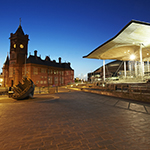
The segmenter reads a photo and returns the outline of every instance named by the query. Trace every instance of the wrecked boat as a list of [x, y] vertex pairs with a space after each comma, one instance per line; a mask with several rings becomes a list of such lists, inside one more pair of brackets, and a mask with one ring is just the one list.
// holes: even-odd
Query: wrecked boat
[[29, 78], [26, 78], [26, 77], [22, 79], [22, 82], [24, 83], [19, 82], [19, 84], [14, 86], [14, 87], [11, 88], [11, 90], [9, 90], [9, 97], [19, 100], [30, 98], [33, 98], [35, 85], [34, 85], [33, 81]]

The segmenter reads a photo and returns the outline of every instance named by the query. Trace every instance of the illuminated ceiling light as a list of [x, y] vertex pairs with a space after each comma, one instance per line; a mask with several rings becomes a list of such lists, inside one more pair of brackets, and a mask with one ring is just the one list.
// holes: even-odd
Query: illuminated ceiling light
[[126, 53], [125, 51], [124, 53]]
[[149, 53], [146, 54], [149, 55]]
[[133, 54], [131, 55], [130, 56], [130, 60], [134, 60], [135, 59], [135, 55]]
[[130, 52], [130, 50], [127, 51]]

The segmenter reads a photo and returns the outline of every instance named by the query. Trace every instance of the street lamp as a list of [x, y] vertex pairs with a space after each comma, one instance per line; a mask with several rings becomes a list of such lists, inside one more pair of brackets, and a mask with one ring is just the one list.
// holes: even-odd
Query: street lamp
[[133, 54], [130, 55], [130, 60], [134, 60], [135, 59], [135, 55]]

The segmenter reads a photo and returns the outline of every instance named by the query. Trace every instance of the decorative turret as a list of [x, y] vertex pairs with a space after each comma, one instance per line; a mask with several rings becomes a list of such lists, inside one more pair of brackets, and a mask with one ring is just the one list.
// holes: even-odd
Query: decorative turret
[[1, 69], [8, 69], [9, 65], [9, 59], [8, 54], [6, 58], [6, 59], [3, 65], [3, 68]]
[[9, 67], [9, 59], [8, 54], [5, 62], [4, 65], [8, 65]]

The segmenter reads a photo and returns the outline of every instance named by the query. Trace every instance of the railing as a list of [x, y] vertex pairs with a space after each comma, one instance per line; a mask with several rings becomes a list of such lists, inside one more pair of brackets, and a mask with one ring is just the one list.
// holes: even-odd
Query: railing
[[0, 87], [0, 95], [8, 94], [8, 88], [6, 87]]
[[34, 93], [37, 94], [51, 94], [59, 92], [58, 91], [58, 87], [35, 87]]
[[87, 88], [95, 89], [99, 90], [108, 91], [123, 92], [134, 93], [147, 94], [145, 93], [150, 94], [150, 84], [102, 84], [97, 86], [95, 85], [91, 86], [90, 84], [89, 88], [87, 85]]

